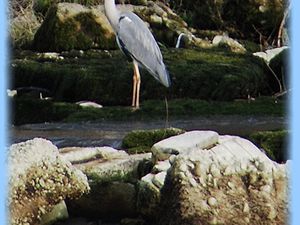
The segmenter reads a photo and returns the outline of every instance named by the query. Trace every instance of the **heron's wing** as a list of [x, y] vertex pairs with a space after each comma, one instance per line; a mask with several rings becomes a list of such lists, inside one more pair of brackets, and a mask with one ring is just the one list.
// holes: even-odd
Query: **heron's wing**
[[170, 86], [170, 81], [169, 76], [164, 65], [161, 52], [153, 36], [149, 30], [144, 22], [135, 14], [130, 12], [126, 12], [121, 14], [119, 21], [119, 28], [117, 32], [117, 36], [119, 43], [120, 48], [125, 52], [129, 54], [133, 58], [146, 68], [153, 76], [166, 86]]

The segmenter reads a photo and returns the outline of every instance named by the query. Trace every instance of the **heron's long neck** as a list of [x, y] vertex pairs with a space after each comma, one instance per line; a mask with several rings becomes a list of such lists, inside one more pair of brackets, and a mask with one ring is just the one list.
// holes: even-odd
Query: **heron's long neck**
[[105, 0], [104, 6], [105, 8], [105, 12], [108, 19], [114, 30], [117, 31], [118, 27], [118, 22], [120, 15], [118, 14], [120, 14], [115, 4], [115, 0]]

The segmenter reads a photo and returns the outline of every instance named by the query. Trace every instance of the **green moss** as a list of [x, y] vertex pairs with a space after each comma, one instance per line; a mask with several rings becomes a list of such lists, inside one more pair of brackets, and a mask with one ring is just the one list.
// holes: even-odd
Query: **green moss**
[[250, 139], [260, 147], [265, 150], [268, 157], [280, 163], [285, 162], [288, 158], [287, 140], [290, 133], [286, 130], [280, 130], [278, 131], [270, 131], [258, 132], [251, 135], [250, 134]]
[[110, 184], [114, 182], [132, 183], [136, 182], [137, 178], [137, 174], [131, 173], [133, 172], [127, 173], [123, 173], [123, 171], [119, 170], [121, 171], [115, 171], [113, 172], [115, 173], [104, 175], [102, 173], [100, 177], [97, 173], [89, 173], [87, 172], [86, 174], [90, 181], [89, 181], [91, 186], [96, 186], [101, 185]]
[[134, 147], [127, 149], [127, 153], [130, 154], [139, 154], [144, 153], [151, 152], [151, 148], [148, 146], [137, 146], [139, 147]]
[[170, 128], [166, 129], [145, 130], [143, 130], [130, 132], [130, 133], [125, 136], [122, 142], [122, 147], [128, 149], [129, 149], [129, 153], [136, 152], [140, 153], [143, 152], [149, 152], [152, 145], [160, 141], [169, 137], [184, 133], [184, 131], [180, 129]]
[[[230, 100], [238, 98], [245, 98], [249, 95], [253, 97], [260, 95], [267, 95], [273, 93], [266, 81], [270, 72], [265, 66], [264, 62], [250, 55], [244, 55], [234, 54], [224, 50], [218, 49], [171, 49], [163, 51], [164, 58], [171, 76], [172, 83], [171, 87], [167, 89], [157, 82], [148, 72], [141, 70], [142, 78], [140, 98], [142, 102], [149, 99], [161, 99], [166, 95], [168, 99], [191, 98], [207, 100]], [[56, 61], [43, 59], [43, 61], [34, 58], [23, 56], [18, 59], [13, 60], [12, 64], [16, 66], [12, 67], [14, 84], [16, 87], [29, 86], [43, 87], [50, 90], [56, 100], [70, 102], [74, 102], [84, 100], [92, 100], [104, 105], [130, 105], [131, 100], [132, 78], [132, 64], [127, 62], [125, 58], [120, 51], [112, 51], [108, 52], [100, 51], [88, 51], [78, 57], [72, 57], [66, 54], [64, 60]]]

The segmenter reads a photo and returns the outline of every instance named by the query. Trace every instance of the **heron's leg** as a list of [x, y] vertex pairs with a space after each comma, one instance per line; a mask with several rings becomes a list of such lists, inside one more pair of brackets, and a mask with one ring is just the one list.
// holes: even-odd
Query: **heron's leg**
[[133, 89], [133, 93], [132, 106], [137, 109], [139, 108], [139, 98], [140, 84], [141, 80], [140, 82], [140, 75], [138, 65], [139, 64], [135, 61], [133, 61], [134, 69], [133, 86], [134, 84]]
[[140, 87], [141, 79], [138, 66], [137, 67], [137, 72], [136, 70], [137, 74], [136, 72], [137, 77], [137, 81], [135, 82], [137, 82], [136, 95], [136, 108], [139, 108], [139, 103], [140, 91]]
[[132, 107], [135, 107], [136, 101], [136, 80], [137, 82], [136, 69], [134, 63], [133, 65], [134, 72], [133, 77], [133, 86], [132, 101]]

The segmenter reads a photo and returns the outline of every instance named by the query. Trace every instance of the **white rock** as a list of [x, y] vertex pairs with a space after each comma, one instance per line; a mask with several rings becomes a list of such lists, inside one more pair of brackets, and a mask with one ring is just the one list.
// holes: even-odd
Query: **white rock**
[[98, 158], [109, 159], [113, 159], [124, 158], [128, 157], [128, 155], [125, 151], [119, 150], [109, 147], [96, 147], [92, 148], [86, 147], [87, 148], [75, 147], [65, 147], [67, 148], [62, 148], [60, 149], [60, 153], [64, 159], [65, 159], [73, 163], [78, 163], [96, 159]]
[[189, 181], [189, 182], [193, 187], [197, 187], [198, 185], [198, 184], [194, 178], [190, 178]]
[[233, 52], [239, 52], [243, 53], [247, 51], [246, 50], [243, 45], [242, 45], [237, 41], [231, 38], [226, 35], [218, 35], [216, 36], [215, 36], [212, 42], [213, 46], [218, 46], [224, 44], [230, 47]]
[[153, 167], [152, 172], [156, 173], [164, 171], [167, 171], [171, 166], [170, 162], [168, 161], [170, 160], [166, 160], [162, 161], [157, 162], [157, 164]]
[[155, 175], [155, 174], [150, 173], [141, 178], [141, 180], [147, 183], [152, 183], [150, 184], [154, 183], [152, 182]]
[[215, 206], [217, 203], [217, 199], [213, 197], [210, 197], [207, 201], [210, 206]]
[[209, 148], [213, 145], [217, 143], [219, 136], [216, 132], [212, 131], [191, 131], [183, 134], [171, 137], [163, 140], [153, 145], [152, 149], [151, 149], [154, 156], [157, 160], [163, 160], [167, 159], [173, 154], [177, 155], [193, 149], [204, 149]]
[[162, 188], [164, 184], [167, 172], [163, 171], [164, 172], [161, 172], [155, 175], [154, 176], [153, 181], [152, 179], [154, 186], [155, 184], [158, 188]]
[[246, 202], [244, 203], [243, 212], [248, 213], [250, 212], [250, 208], [248, 203]]
[[99, 108], [97, 109], [103, 108], [103, 106], [97, 103], [89, 101], [79, 101], [81, 102], [76, 102], [76, 104], [84, 108], [88, 108], [86, 107], [93, 108]]
[[16, 96], [17, 96], [17, 90], [13, 89], [14, 90], [7, 89], [7, 96], [12, 98]]
[[264, 61], [268, 64], [269, 64], [271, 60], [279, 54], [286, 49], [290, 49], [288, 48], [290, 47], [284, 46], [283, 47], [271, 49], [269, 50], [264, 51], [266, 52], [257, 52], [253, 53], [253, 55], [258, 57], [264, 59]]

